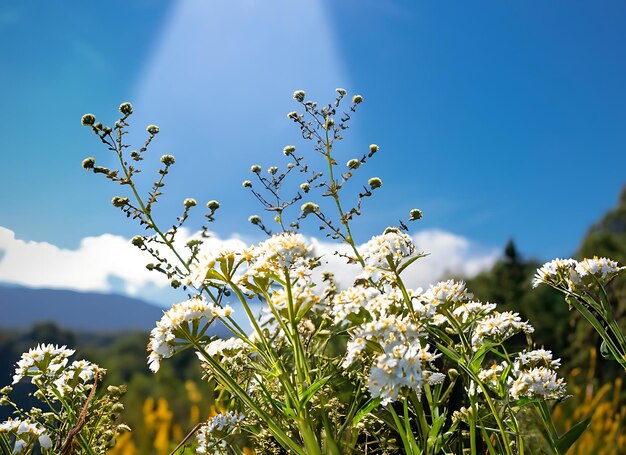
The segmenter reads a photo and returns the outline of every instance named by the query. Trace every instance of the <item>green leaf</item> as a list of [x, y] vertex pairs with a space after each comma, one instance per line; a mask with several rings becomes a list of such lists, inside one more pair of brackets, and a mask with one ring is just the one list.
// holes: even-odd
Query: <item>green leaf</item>
[[328, 376], [317, 381], [305, 390], [300, 399], [299, 404], [299, 410], [301, 410], [306, 404], [315, 394], [318, 390], [326, 384], [331, 377], [332, 376]]
[[379, 398], [372, 400], [363, 408], [356, 414], [352, 421], [352, 426], [356, 425], [368, 414], [375, 408], [380, 405], [381, 399]]
[[403, 271], [410, 265], [417, 260], [424, 257], [428, 256], [428, 254], [424, 253], [418, 253], [417, 255], [411, 258], [402, 264], [397, 270], [397, 274], [399, 274]]
[[558, 440], [556, 445], [559, 454], [565, 454], [569, 449], [579, 438], [586, 429], [591, 421], [591, 417], [586, 419], [579, 422], [575, 425], [561, 437]]

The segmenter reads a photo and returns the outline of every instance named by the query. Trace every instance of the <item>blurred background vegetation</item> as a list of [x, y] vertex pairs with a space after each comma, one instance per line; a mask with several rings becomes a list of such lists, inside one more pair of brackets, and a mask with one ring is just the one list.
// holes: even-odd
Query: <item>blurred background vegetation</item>
[[[588, 430], [570, 452], [574, 454], [626, 454], [626, 433], [623, 429], [626, 417], [626, 400], [622, 389], [623, 371], [617, 364], [601, 357], [598, 335], [574, 312], [570, 312], [561, 295], [544, 285], [532, 290], [531, 281], [535, 271], [542, 263], [532, 258], [526, 258], [511, 239], [506, 246], [501, 258], [491, 269], [468, 280], [468, 286], [480, 300], [499, 303], [502, 309], [519, 312], [537, 328], [534, 338], [538, 347], [545, 346], [562, 359], [562, 374], [566, 379], [572, 397], [554, 406], [553, 414], [560, 430], [564, 431], [587, 416], [594, 416]], [[127, 384], [128, 392], [123, 401], [125, 405], [124, 420], [134, 430], [122, 438], [111, 453], [123, 455], [168, 454], [199, 422], [218, 412], [212, 400], [215, 395], [211, 385], [201, 379], [198, 359], [190, 350], [163, 362], [158, 374], [154, 375], [147, 369], [145, 345], [149, 334], [141, 332], [106, 334], [73, 332], [50, 323], [37, 325], [26, 331], [0, 330], [0, 371], [3, 385], [9, 383], [14, 364], [22, 352], [38, 343], [57, 343], [77, 348], [77, 357], [92, 360], [107, 369], [106, 384]], [[606, 256], [626, 265], [626, 188], [623, 189], [616, 207], [591, 227], [575, 254], [575, 258]], [[610, 283], [610, 295], [614, 308], [622, 323], [626, 323], [626, 279], [622, 278]], [[17, 388], [24, 406], [28, 404], [28, 387]], [[0, 421], [8, 417], [8, 408], [0, 408]]]

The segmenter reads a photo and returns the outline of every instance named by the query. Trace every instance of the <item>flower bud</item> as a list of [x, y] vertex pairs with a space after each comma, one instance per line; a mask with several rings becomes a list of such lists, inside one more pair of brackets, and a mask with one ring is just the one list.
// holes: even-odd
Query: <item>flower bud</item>
[[376, 153], [379, 151], [379, 146], [375, 144], [372, 144], [369, 146], [370, 150], [369, 157], [371, 157]]
[[138, 235], [133, 237], [132, 236], [131, 243], [133, 245], [139, 247], [143, 246], [145, 240], [143, 236]]
[[368, 179], [368, 184], [372, 190], [379, 188], [382, 186], [382, 182], [380, 178], [376, 177], [375, 177]]
[[125, 206], [127, 205], [129, 201], [127, 197], [121, 197], [117, 196], [112, 198], [112, 202], [113, 206], [120, 208]]
[[186, 198], [183, 204], [186, 209], [188, 209], [197, 205], [197, 201], [195, 199], [191, 198]]
[[94, 127], [95, 128], [98, 130], [102, 130], [103, 129], [103, 125], [102, 122], [99, 122], [95, 124]]
[[171, 155], [167, 154], [161, 157], [160, 161], [167, 166], [170, 166], [174, 164], [175, 162], [175, 157]]
[[260, 216], [256, 215], [253, 215], [248, 218], [248, 220], [249, 222], [254, 225], [258, 225], [261, 224], [261, 220]]
[[268, 171], [269, 174], [274, 175], [277, 173], [279, 167], [273, 166], [269, 168]]
[[95, 117], [93, 114], [86, 114], [82, 116], [81, 120], [81, 124], [84, 126], [93, 126], [95, 123], [96, 118]]
[[288, 118], [291, 119], [296, 120], [298, 117], [298, 113], [295, 111], [291, 111], [293, 112], [288, 113]]
[[85, 170], [89, 170], [94, 168], [95, 164], [95, 158], [91, 157], [88, 157], [82, 161], [82, 166]]
[[157, 267], [156, 265], [152, 263], [148, 263], [147, 265], [146, 263], [146, 269], [150, 270], [150, 271], [155, 269]]
[[123, 102], [119, 107], [119, 111], [126, 116], [132, 114], [133, 110], [132, 104], [129, 102]]
[[171, 280], [170, 284], [173, 289], [176, 289], [180, 287], [182, 283], [178, 280], [176, 279], [172, 279], [172, 282]]
[[149, 134], [154, 135], [158, 134], [159, 132], [160, 131], [158, 126], [154, 125], [149, 125], [146, 129]]
[[244, 180], [246, 181], [242, 182], [242, 186], [245, 188], [251, 188], [252, 186], [252, 182], [249, 180]]
[[6, 386], [1, 389], [0, 390], [0, 394], [5, 395], [7, 395], [11, 393], [13, 389], [11, 386]]
[[345, 89], [341, 88], [337, 88], [336, 91], [339, 95], [344, 96], [346, 95], [347, 91]]
[[347, 162], [347, 167], [350, 169], [355, 169], [359, 168], [361, 163], [360, 160], [356, 159], [352, 159]]
[[261, 166], [257, 165], [252, 165], [250, 169], [250, 171], [257, 174], [261, 172]]
[[422, 211], [419, 209], [412, 209], [410, 212], [410, 216], [409, 220], [412, 221], [418, 220], [422, 218]]
[[300, 187], [305, 193], [308, 193], [310, 190], [310, 184], [307, 182], [305, 182], [301, 184]]
[[107, 387], [107, 392], [112, 395], [115, 396], [119, 396], [121, 395], [121, 391], [120, 388], [116, 386], [111, 385]]
[[363, 102], [363, 97], [360, 95], [357, 95], [353, 96], [352, 100], [354, 104], [359, 104]]
[[305, 98], [305, 92], [302, 90], [298, 90], [293, 93], [293, 97], [296, 101], [301, 102], [303, 102]]
[[301, 210], [305, 216], [311, 213], [318, 213], [320, 209], [318, 205], [312, 202], [307, 202], [303, 204], [302, 203]]
[[212, 200], [207, 203], [206, 207], [212, 211], [214, 211], [220, 208], [220, 204], [219, 202], [215, 200]]
[[284, 147], [283, 152], [285, 156], [289, 156], [291, 155], [295, 152], [296, 148], [296, 147], [292, 145], [287, 145], [289, 146]]

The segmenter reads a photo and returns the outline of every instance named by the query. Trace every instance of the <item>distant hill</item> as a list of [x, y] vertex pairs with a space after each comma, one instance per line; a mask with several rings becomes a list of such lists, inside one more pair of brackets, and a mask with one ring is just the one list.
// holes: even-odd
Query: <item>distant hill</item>
[[151, 330], [163, 314], [163, 309], [137, 299], [113, 294], [86, 293], [63, 290], [35, 289], [20, 287], [0, 286], [0, 328], [24, 329], [41, 322], [52, 322], [62, 327], [82, 331], [109, 332], [127, 330]]

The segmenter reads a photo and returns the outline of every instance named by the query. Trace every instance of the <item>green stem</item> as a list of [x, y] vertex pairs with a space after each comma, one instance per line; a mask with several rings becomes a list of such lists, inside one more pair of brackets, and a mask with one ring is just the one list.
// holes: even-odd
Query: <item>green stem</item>
[[219, 380], [225, 385], [266, 424], [276, 439], [284, 448], [292, 451], [300, 455], [306, 455], [298, 443], [292, 440], [276, 423], [274, 418], [263, 411], [239, 384], [223, 369], [219, 363], [206, 353], [202, 347], [191, 337], [186, 338], [197, 350], [212, 368]]
[[326, 153], [323, 155], [327, 158], [329, 177], [331, 182], [329, 192], [335, 202], [340, 218], [340, 220], [346, 231], [345, 241], [350, 245], [357, 259], [363, 267], [365, 263], [356, 246], [351, 232], [348, 220], [346, 218], [340, 202], [336, 181], [335, 183], [333, 168], [332, 147], [328, 133], [328, 128], [325, 128], [325, 140], [324, 144], [326, 148]]

